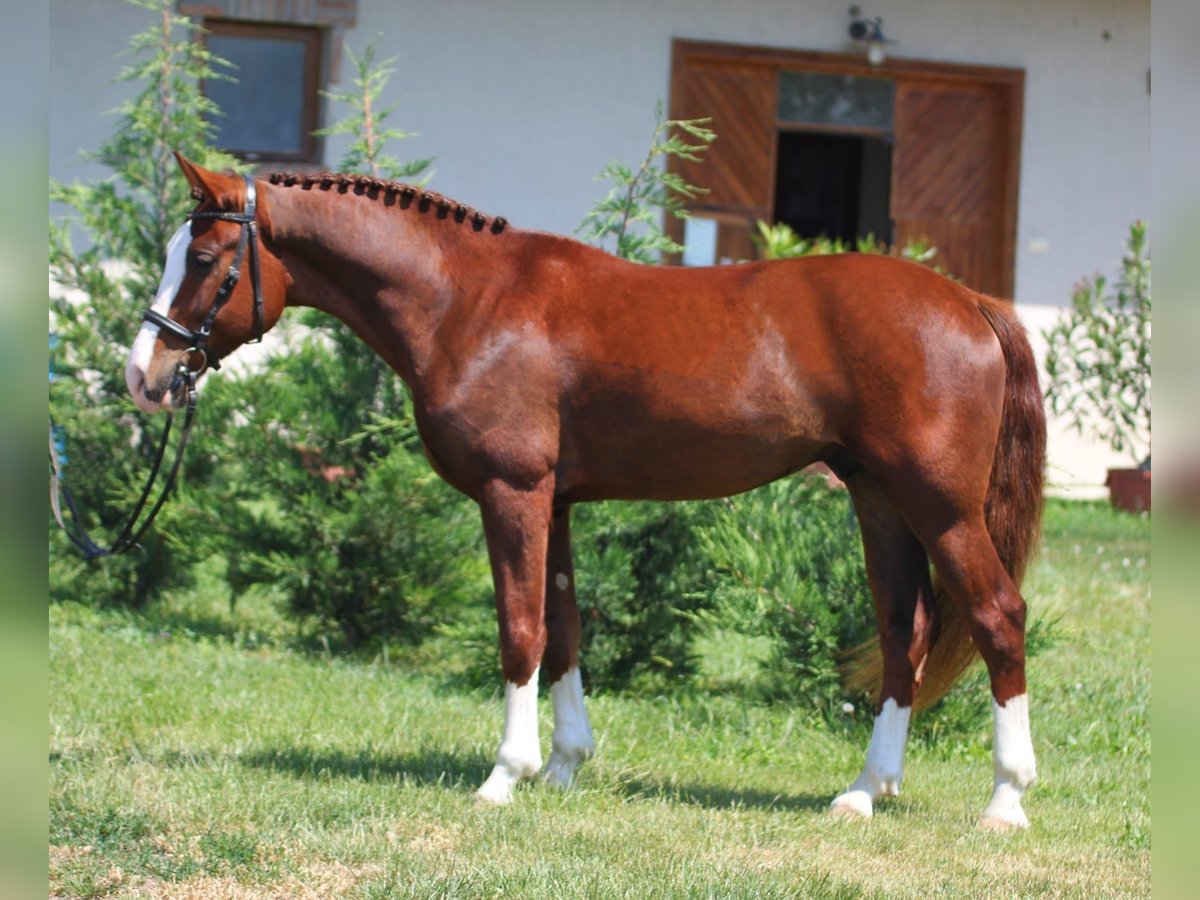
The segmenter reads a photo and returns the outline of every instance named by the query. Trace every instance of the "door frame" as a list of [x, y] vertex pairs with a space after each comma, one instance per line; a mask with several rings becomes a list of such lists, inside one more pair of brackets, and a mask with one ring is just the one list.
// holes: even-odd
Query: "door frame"
[[[1014, 288], [1025, 72], [1019, 68], [931, 61], [889, 57], [880, 65], [872, 65], [862, 55], [735, 44], [677, 38], [672, 41], [670, 100], [670, 117], [680, 119], [685, 83], [684, 78], [687, 65], [693, 62], [720, 62], [767, 67], [776, 71], [793, 70], [888, 78], [900, 83], [970, 84], [1001, 93], [1007, 108], [1004, 124], [1005, 142], [1003, 149], [1005, 164], [1000, 175], [1001, 231], [1003, 242], [1000, 261], [1000, 296], [1011, 297]], [[771, 148], [770, 197], [774, 198], [778, 142], [776, 138]], [[677, 241], [682, 241], [683, 221], [669, 216], [668, 233]], [[796, 130], [796, 124], [776, 117], [771, 124], [776, 134], [783, 129]], [[688, 207], [703, 211], [703, 200]]]

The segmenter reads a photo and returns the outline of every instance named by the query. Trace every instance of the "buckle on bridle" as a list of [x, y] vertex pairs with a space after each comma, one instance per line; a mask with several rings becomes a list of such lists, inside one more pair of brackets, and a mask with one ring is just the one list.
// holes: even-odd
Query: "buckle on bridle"
[[[184, 351], [184, 355], [181, 359], [179, 365], [184, 372], [198, 375], [211, 365], [213, 369], [219, 369], [219, 363], [215, 361], [210, 362], [206, 352], [201, 346], [193, 346]], [[190, 364], [192, 354], [199, 354], [200, 358], [200, 365], [193, 368]]]

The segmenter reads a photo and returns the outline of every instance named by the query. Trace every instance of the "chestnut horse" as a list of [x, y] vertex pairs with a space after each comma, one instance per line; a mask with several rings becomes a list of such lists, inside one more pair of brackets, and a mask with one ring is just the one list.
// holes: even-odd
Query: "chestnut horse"
[[[980, 823], [997, 829], [1027, 826], [1021, 796], [1036, 777], [1026, 690], [1024, 640], [1026, 607], [1018, 587], [1039, 531], [1046, 426], [1031, 349], [1012, 309], [908, 260], [857, 254], [701, 268], [636, 265], [562, 236], [516, 228], [432, 192], [358, 175], [276, 174], [258, 181], [208, 171], [178, 158], [199, 205], [170, 246], [163, 284], [130, 354], [126, 380], [138, 406], [149, 411], [178, 408], [182, 366], [208, 367], [277, 322], [286, 306], [313, 306], [344, 321], [406, 380], [427, 457], [438, 474], [479, 504], [493, 576], [505, 690], [505, 723], [494, 769], [477, 794], [488, 802], [507, 803], [517, 782], [537, 775], [562, 786], [595, 750], [578, 672], [579, 621], [568, 519], [573, 503], [606, 499], [680, 500], [735, 495], [824, 460], [846, 483], [861, 527], [868, 578], [877, 605], [879, 642], [859, 660], [860, 677], [878, 686], [878, 708], [862, 774], [831, 803], [837, 813], [869, 817], [878, 798], [898, 793], [911, 711], [943, 695], [977, 650], [988, 667], [994, 710], [994, 790]], [[554, 715], [552, 750], [544, 768], [535, 712], [539, 668], [549, 683]], [[252, 279], [236, 280], [248, 245]]]

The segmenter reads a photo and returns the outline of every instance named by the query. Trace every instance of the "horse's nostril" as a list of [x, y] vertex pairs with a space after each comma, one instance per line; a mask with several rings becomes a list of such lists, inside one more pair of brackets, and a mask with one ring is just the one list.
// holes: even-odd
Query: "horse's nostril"
[[166, 389], [162, 387], [155, 388], [145, 388], [143, 391], [144, 396], [148, 399], [154, 402], [160, 402], [165, 394]]

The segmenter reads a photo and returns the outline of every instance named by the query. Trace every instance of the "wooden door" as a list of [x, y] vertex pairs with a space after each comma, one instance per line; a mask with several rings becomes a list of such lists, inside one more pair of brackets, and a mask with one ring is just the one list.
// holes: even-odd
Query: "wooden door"
[[937, 247], [942, 268], [977, 290], [1007, 298], [1012, 295], [1015, 207], [1010, 213], [1006, 187], [1010, 166], [1015, 164], [1009, 133], [1011, 113], [1006, 92], [978, 82], [948, 82], [932, 80], [907, 80], [898, 82], [896, 92], [891, 209], [896, 245], [921, 239]]
[[[717, 259], [753, 259], [757, 252], [751, 240], [757, 220], [770, 220], [774, 187], [777, 75], [773, 67], [733, 57], [676, 54], [672, 86], [671, 117], [676, 119], [711, 118], [711, 127], [718, 136], [698, 162], [673, 159], [673, 168], [689, 182], [707, 188], [707, 192], [688, 206], [692, 213], [718, 222]], [[666, 223], [668, 232], [676, 241], [683, 241], [682, 221], [673, 218]]]
[[[916, 238], [936, 246], [944, 269], [976, 289], [1007, 298], [1013, 290], [1020, 140], [1024, 75], [1020, 69], [892, 60], [875, 67], [857, 56], [676, 40], [673, 45], [671, 118], [711, 117], [718, 136], [702, 163], [673, 163], [673, 169], [710, 192], [688, 206], [690, 212], [718, 220], [718, 256], [735, 259], [752, 258], [757, 252], [751, 240], [756, 220], [773, 220], [777, 144], [780, 130], [795, 126], [779, 117], [779, 75], [787, 70], [891, 79], [895, 86], [890, 214], [897, 246]], [[684, 236], [681, 224], [672, 218], [665, 225], [676, 241]]]

